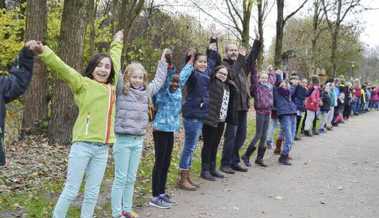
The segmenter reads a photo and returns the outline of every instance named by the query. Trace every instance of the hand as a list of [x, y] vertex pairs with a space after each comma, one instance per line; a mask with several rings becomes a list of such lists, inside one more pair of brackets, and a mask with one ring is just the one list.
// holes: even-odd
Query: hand
[[189, 49], [186, 56], [188, 57], [188, 62], [186, 63], [191, 63], [191, 65], [194, 61], [196, 50], [194, 49]]
[[161, 58], [160, 60], [166, 63], [168, 63], [168, 61], [166, 57], [166, 54], [170, 52], [170, 49], [166, 48], [165, 48], [162, 53]]
[[239, 52], [242, 56], [246, 56], [247, 52], [246, 48], [242, 47], [239, 48]]
[[209, 45], [209, 49], [215, 51], [217, 51], [217, 44], [215, 43], [210, 43]]
[[121, 30], [117, 32], [114, 36], [114, 41], [121, 42], [123, 42], [124, 36], [124, 30]]
[[30, 40], [25, 43], [25, 47], [26, 47], [32, 51], [36, 54], [38, 55], [43, 53], [44, 49], [44, 44], [43, 46], [42, 42], [34, 40]]

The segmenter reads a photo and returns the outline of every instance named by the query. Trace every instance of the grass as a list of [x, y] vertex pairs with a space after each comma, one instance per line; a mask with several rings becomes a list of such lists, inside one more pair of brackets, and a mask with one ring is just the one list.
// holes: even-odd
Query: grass
[[[20, 211], [27, 215], [25, 217], [36, 218], [41, 218], [50, 217], [54, 206], [59, 195], [63, 188], [64, 178], [62, 180], [44, 184], [33, 191], [16, 193], [4, 193], [0, 194], [0, 217], [5, 212], [15, 212]], [[135, 190], [135, 196], [134, 207], [142, 207], [151, 197], [151, 174], [154, 162], [154, 158], [153, 145], [150, 137], [146, 142], [142, 160], [139, 169]], [[96, 213], [96, 217], [110, 217], [111, 211], [110, 201], [107, 197], [110, 192], [110, 187], [114, 170], [111, 157], [106, 171], [102, 188], [101, 193], [105, 199], [105, 203], [97, 206]], [[167, 181], [168, 189], [172, 191], [175, 185], [178, 173], [178, 167], [182, 145], [183, 134], [176, 134], [175, 142], [170, 169]], [[196, 178], [200, 173], [201, 166], [200, 157], [202, 142], [200, 142], [194, 154], [193, 160], [192, 173], [196, 180]], [[246, 144], [250, 142], [255, 132], [255, 119], [250, 115], [248, 118], [248, 127], [246, 140]], [[69, 212], [68, 217], [80, 217], [80, 208], [77, 206], [71, 206]], [[218, 160], [220, 162], [221, 156], [219, 151]], [[241, 148], [241, 152], [245, 150], [245, 148]], [[253, 113], [249, 111], [249, 115]], [[223, 149], [221, 145], [219, 149]]]

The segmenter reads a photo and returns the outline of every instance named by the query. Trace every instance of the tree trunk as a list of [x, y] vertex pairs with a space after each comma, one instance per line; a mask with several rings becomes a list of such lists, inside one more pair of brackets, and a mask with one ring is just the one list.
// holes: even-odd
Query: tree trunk
[[93, 56], [95, 53], [96, 47], [95, 49], [96, 31], [96, 23], [97, 5], [98, 0], [89, 0], [89, 21], [88, 21], [90, 29], [89, 40], [90, 52], [90, 56]]
[[281, 67], [282, 57], [282, 45], [283, 37], [284, 19], [283, 15], [284, 5], [284, 0], [277, 0], [277, 12], [276, 31], [275, 49], [274, 64], [277, 67]]
[[[65, 0], [62, 18], [60, 37], [60, 46], [59, 55], [63, 61], [74, 68], [79, 72], [80, 72], [82, 68], [83, 46], [85, 31], [88, 0]], [[73, 124], [77, 114], [77, 109], [74, 103], [72, 93], [68, 86], [61, 81], [55, 81], [51, 106], [52, 116], [49, 122], [49, 127], [48, 131], [49, 137], [49, 143], [69, 144], [71, 141]]]
[[264, 57], [263, 53], [264, 49], [264, 31], [263, 26], [264, 20], [263, 22], [264, 17], [263, 6], [262, 0], [258, 0], [257, 6], [258, 12], [258, 36], [262, 44], [260, 47], [257, 66], [259, 71], [260, 71], [263, 65]]
[[[46, 69], [38, 57], [35, 57], [33, 68], [33, 75], [31, 83], [24, 97], [24, 103], [25, 107], [23, 112], [22, 129], [22, 133], [37, 133], [39, 127], [42, 122], [47, 119], [48, 113], [48, 104], [47, 99], [48, 87]], [[47, 0], [28, 0], [26, 10], [26, 18], [25, 41], [33, 39], [43, 41], [47, 38]]]
[[6, 7], [5, 0], [0, 0], [0, 9], [5, 9]]
[[331, 59], [332, 67], [333, 77], [336, 77], [337, 72], [335, 71], [337, 70], [336, 55], [338, 43], [338, 41], [339, 27], [335, 27], [335, 30], [332, 35], [332, 40], [331, 55]]

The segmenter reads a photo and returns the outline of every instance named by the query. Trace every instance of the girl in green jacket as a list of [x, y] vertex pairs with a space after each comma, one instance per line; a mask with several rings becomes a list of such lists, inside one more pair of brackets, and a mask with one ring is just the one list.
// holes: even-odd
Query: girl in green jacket
[[69, 156], [67, 173], [67, 177], [64, 188], [55, 207], [53, 214], [53, 218], [65, 218], [70, 205], [75, 199], [80, 189], [83, 177], [85, 177], [85, 186], [84, 197], [81, 209], [81, 218], [89, 218], [93, 216], [99, 192], [107, 163], [109, 146], [114, 143], [115, 137], [113, 128], [115, 109], [115, 83], [120, 70], [120, 63], [122, 47], [123, 33], [121, 30], [115, 36], [111, 46], [110, 56], [105, 54], [98, 54], [92, 57], [83, 75], [63, 62], [51, 49], [39, 42], [32, 45], [31, 49], [40, 56], [41, 60], [49, 67], [54, 76], [64, 81], [70, 88], [73, 93], [75, 103], [78, 107], [79, 113], [74, 126], [72, 144]]

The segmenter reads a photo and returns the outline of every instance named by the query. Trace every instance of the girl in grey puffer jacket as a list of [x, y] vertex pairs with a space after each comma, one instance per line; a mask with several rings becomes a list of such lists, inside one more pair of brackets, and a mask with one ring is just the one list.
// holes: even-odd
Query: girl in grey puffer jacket
[[165, 50], [158, 65], [154, 80], [148, 83], [147, 78], [147, 73], [143, 66], [139, 63], [134, 62], [127, 66], [124, 74], [120, 78], [117, 84], [116, 113], [115, 125], [116, 141], [113, 147], [113, 154], [115, 165], [115, 176], [112, 188], [112, 213], [113, 217], [134, 217], [131, 210], [134, 190], [134, 184], [142, 152], [143, 142], [143, 138], [148, 122], [148, 108], [149, 100], [153, 95], [157, 93], [164, 83], [167, 76], [167, 62], [165, 58], [165, 54], [167, 50]]

